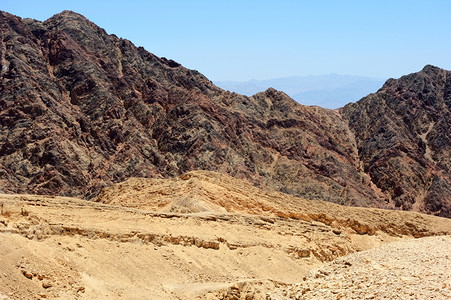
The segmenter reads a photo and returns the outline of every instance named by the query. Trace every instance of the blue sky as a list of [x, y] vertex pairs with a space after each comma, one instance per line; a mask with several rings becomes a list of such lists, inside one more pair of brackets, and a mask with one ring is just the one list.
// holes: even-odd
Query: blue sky
[[302, 1], [298, 0], [258, 1], [199, 1], [195, 0], [179, 1], [115, 1], [84, 1], [37, 1], [1, 0], [0, 9], [24, 18], [29, 17], [42, 21], [65, 9], [81, 13], [108, 32], [127, 39], [157, 55], [173, 59], [192, 69], [197, 69], [212, 80], [234, 80], [265, 79], [298, 75], [303, 76], [336, 73], [383, 78], [396, 77], [421, 70], [424, 65], [432, 64], [451, 71], [451, 1], [441, 0], [420, 1], [416, 0], [340, 1]]

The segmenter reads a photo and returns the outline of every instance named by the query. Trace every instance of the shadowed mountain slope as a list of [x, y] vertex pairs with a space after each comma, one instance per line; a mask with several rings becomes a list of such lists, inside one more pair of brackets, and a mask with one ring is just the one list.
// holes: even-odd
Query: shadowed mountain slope
[[404, 76], [397, 80], [388, 80], [382, 88], [375, 94], [369, 95], [357, 103], [347, 105], [343, 110], [343, 114], [349, 118], [350, 127], [355, 136], [359, 155], [365, 170], [370, 176], [372, 180], [390, 199], [395, 206], [407, 210], [413, 209], [449, 217], [451, 213], [451, 90], [451, 72], [427, 65], [421, 72]]

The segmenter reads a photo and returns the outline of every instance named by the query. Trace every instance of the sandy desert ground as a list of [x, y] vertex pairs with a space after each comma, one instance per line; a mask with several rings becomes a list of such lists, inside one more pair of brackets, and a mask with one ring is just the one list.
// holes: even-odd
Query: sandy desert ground
[[104, 190], [95, 202], [71, 198], [30, 195], [0, 195], [0, 299], [269, 299], [319, 299], [360, 299], [367, 289], [379, 287], [378, 294], [370, 294], [376, 299], [389, 295], [406, 295], [413, 299], [421, 299], [420, 284], [429, 286], [425, 295], [439, 299], [450, 296], [451, 220], [417, 213], [346, 207], [324, 202], [301, 199], [280, 193], [263, 191], [244, 181], [207, 171], [194, 171], [173, 179], [131, 179]]

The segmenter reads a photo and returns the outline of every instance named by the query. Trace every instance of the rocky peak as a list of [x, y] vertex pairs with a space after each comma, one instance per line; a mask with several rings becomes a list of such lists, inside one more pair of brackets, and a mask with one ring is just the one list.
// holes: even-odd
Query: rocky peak
[[92, 22], [82, 15], [75, 12], [68, 10], [66, 10], [53, 16], [44, 22], [43, 23], [50, 29], [69, 30], [67, 31], [77, 29], [81, 31], [86, 30], [85, 33], [86, 35], [91, 34], [96, 31], [103, 33], [105, 33], [105, 31]]
[[427, 65], [420, 71], [422, 72], [431, 75], [433, 74], [446, 73], [446, 71], [436, 66], [431, 65]]

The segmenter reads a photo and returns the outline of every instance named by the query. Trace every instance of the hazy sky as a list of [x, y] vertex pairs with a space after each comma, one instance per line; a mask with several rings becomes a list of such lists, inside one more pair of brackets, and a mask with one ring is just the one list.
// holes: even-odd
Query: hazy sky
[[297, 75], [311, 75], [335, 73], [384, 78], [396, 77], [421, 70], [424, 65], [432, 64], [451, 71], [451, 1], [428, 0], [326, 1], [266, 0], [250, 1], [243, 0], [205, 1], [188, 0], [184, 1], [114, 1], [79, 0], [75, 1], [41, 1], [1, 0], [0, 9], [24, 18], [29, 17], [42, 21], [63, 10], [68, 9], [81, 13], [108, 32], [127, 39], [157, 55], [173, 59], [192, 69], [197, 69], [212, 80], [237, 80], [264, 79]]

